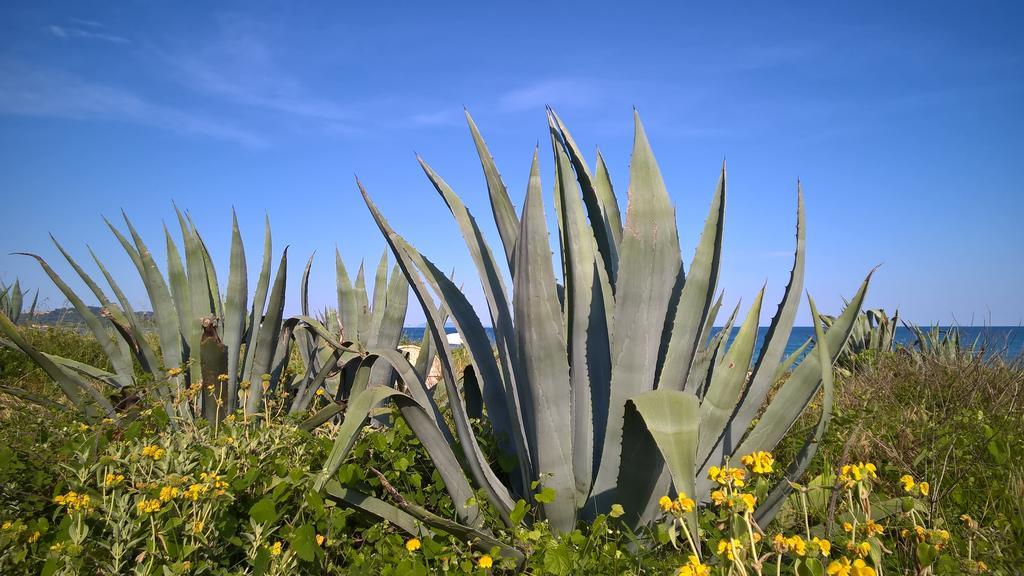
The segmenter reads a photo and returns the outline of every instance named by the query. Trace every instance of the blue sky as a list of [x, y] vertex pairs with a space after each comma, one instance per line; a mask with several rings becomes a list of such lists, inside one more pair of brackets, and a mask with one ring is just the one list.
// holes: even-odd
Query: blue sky
[[[7, 2], [0, 31], [0, 184], [6, 208], [0, 215], [0, 279], [40, 287], [49, 307], [63, 301], [33, 262], [10, 251], [37, 251], [72, 276], [46, 235], [51, 231], [82, 261], [90, 244], [120, 278], [136, 275], [100, 218], [126, 210], [154, 249], [162, 244], [161, 221], [173, 222], [172, 200], [191, 212], [219, 265], [226, 265], [231, 206], [236, 207], [252, 263], [258, 258], [263, 214], [271, 215], [276, 251], [290, 244], [292, 288], [296, 288], [304, 259], [315, 250], [312, 299], [317, 307], [334, 302], [332, 247], [338, 244], [352, 271], [364, 257], [371, 269], [385, 246], [356, 192], [353, 175], [358, 174], [397, 229], [444, 268], [454, 268], [474, 301], [483, 303], [470, 261], [447, 212], [414, 160], [416, 150], [449, 181], [485, 224], [490, 219], [484, 182], [461, 111], [469, 107], [489, 144], [517, 206], [521, 204], [533, 146], [546, 141], [545, 103], [555, 107], [586, 151], [601, 146], [624, 204], [632, 133], [631, 106], [639, 109], [677, 209], [683, 250], [689, 260], [723, 158], [728, 160], [730, 183], [722, 284], [728, 300], [749, 300], [766, 280], [771, 301], [777, 301], [791, 264], [796, 178], [804, 182], [809, 227], [806, 287], [824, 310], [836, 310], [872, 266], [881, 264], [867, 304], [900, 310], [909, 321], [1012, 324], [1024, 322], [1024, 36], [1018, 34], [1024, 6], [1018, 2], [826, 3], [587, 3], [434, 3], [94, 2]], [[550, 153], [544, 148], [543, 176], [550, 208]], [[133, 301], [144, 302], [141, 283], [125, 282]], [[409, 323], [421, 322], [423, 313], [412, 308]]]

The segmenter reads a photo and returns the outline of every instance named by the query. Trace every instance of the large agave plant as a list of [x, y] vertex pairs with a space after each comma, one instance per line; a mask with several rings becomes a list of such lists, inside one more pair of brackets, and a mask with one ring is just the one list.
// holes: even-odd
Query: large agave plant
[[[147, 292], [152, 311], [151, 322], [135, 311], [113, 276], [94, 253], [90, 253], [116, 299], [116, 303], [54, 237], [55, 245], [102, 306], [99, 317], [41, 256], [32, 255], [79, 313], [109, 359], [112, 372], [39, 351], [23, 339], [7, 316], [0, 316], [0, 329], [9, 340], [0, 342], [27, 354], [59, 384], [71, 403], [90, 417], [117, 417], [119, 410], [94, 383], [100, 382], [126, 394], [153, 395], [169, 414], [188, 419], [200, 417], [216, 421], [242, 407], [248, 414], [262, 410], [265, 395], [281, 392], [293, 414], [307, 409], [317, 389], [324, 386], [338, 401], [349, 389], [361, 357], [358, 341], [395, 348], [405, 319], [408, 288], [403, 275], [393, 273], [389, 283], [385, 258], [377, 274], [373, 308], [369, 307], [362, 266], [353, 288], [338, 254], [339, 302], [347, 312], [333, 330], [308, 317], [308, 282], [312, 259], [307, 263], [301, 286], [302, 317], [284, 318], [287, 248], [283, 253], [271, 284], [272, 244], [269, 220], [266, 224], [262, 262], [251, 304], [245, 250], [235, 217], [233, 221], [227, 296], [222, 296], [213, 262], [202, 238], [188, 216], [177, 210], [185, 257], [166, 228], [167, 273], [165, 277], [131, 221], [125, 216], [127, 235], [108, 221], [107, 224], [136, 267]], [[288, 380], [286, 369], [293, 345], [297, 346], [304, 368]], [[386, 385], [392, 373], [382, 371], [372, 382]], [[155, 329], [156, 340], [147, 337]]]
[[[388, 397], [395, 400], [430, 453], [457, 504], [478, 488], [509, 524], [521, 517], [517, 500], [533, 501], [556, 531], [570, 531], [578, 521], [623, 505], [629, 523], [637, 526], [655, 517], [658, 498], [673, 489], [707, 499], [709, 468], [750, 452], [773, 449], [824, 386], [824, 409], [818, 425], [785, 476], [795, 480], [807, 466], [831, 414], [831, 364], [848, 337], [867, 288], [867, 278], [847, 308], [818, 343], [802, 362], [782, 358], [800, 298], [804, 272], [804, 212], [798, 189], [795, 258], [788, 287], [756, 357], [754, 351], [763, 291], [758, 295], [730, 345], [725, 330], [711, 338], [711, 328], [722, 300], [715, 300], [721, 255], [726, 189], [724, 166], [694, 258], [684, 274], [673, 207], [638, 116], [624, 224], [603, 158], [591, 169], [557, 115], [548, 111], [555, 165], [554, 208], [557, 215], [560, 275], [553, 269], [536, 151], [521, 214], [517, 213], [483, 140], [467, 112], [468, 123], [485, 173], [492, 211], [503, 251], [496, 254], [484, 237], [476, 219], [448, 184], [421, 158], [424, 171], [452, 213], [479, 273], [495, 338], [494, 351], [480, 319], [459, 288], [390, 226], [360, 183], [362, 195], [425, 312], [450, 401], [450, 427], [413, 369], [401, 374], [408, 393], [370, 388], [353, 401], [318, 485], [329, 485], [370, 407]], [[479, 383], [486, 414], [503, 451], [517, 462], [508, 475], [497, 474], [480, 450], [465, 405], [459, 401], [458, 380], [444, 334], [442, 309], [447, 309], [470, 354], [473, 380]], [[761, 508], [759, 520], [770, 519], [789, 487], [782, 481]], [[480, 525], [471, 500], [459, 513], [461, 520]], [[770, 389], [789, 368], [791, 373], [766, 407], [765, 400]], [[537, 480], [545, 487], [544, 497], [533, 496]]]

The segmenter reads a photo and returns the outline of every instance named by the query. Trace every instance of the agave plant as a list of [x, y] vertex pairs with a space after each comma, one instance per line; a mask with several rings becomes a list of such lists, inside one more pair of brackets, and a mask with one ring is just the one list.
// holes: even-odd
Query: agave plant
[[[0, 311], [10, 319], [15, 324], [19, 323], [23, 312], [26, 293], [21, 288], [20, 281], [16, 279], [13, 285], [7, 286], [0, 282]], [[29, 318], [34, 315], [38, 300], [38, 289], [32, 299], [28, 314]]]
[[[427, 317], [427, 326], [440, 360], [450, 408], [443, 416], [414, 369], [402, 365], [401, 378], [409, 393], [369, 387], [353, 400], [317, 486], [329, 486], [370, 407], [387, 398], [394, 400], [430, 453], [457, 505], [478, 488], [508, 524], [522, 517], [521, 499], [536, 504], [556, 532], [570, 531], [577, 522], [623, 505], [628, 523], [638, 526], [654, 518], [659, 497], [673, 490], [708, 498], [707, 471], [745, 453], [773, 449], [823, 387], [824, 407], [820, 422], [785, 475], [794, 480], [807, 467], [831, 414], [831, 365], [852, 329], [871, 274], [861, 286], [847, 308], [824, 336], [819, 325], [816, 349], [802, 359], [765, 407], [768, 390], [796, 360], [782, 357], [800, 299], [804, 272], [804, 213], [798, 186], [796, 248], [789, 284], [755, 361], [754, 351], [763, 291], [758, 295], [732, 343], [726, 346], [725, 331], [709, 337], [721, 300], [715, 301], [721, 253], [727, 178], [723, 167], [696, 253], [685, 274], [681, 259], [674, 210], [638, 116], [630, 172], [628, 206], [624, 224], [603, 158], [591, 169], [558, 116], [548, 111], [555, 165], [554, 206], [558, 224], [560, 275], [553, 270], [536, 150], [521, 214], [517, 213], [477, 127], [467, 113], [470, 130], [485, 173], [492, 211], [503, 249], [503, 259], [495, 255], [471, 212], [448, 184], [421, 158], [421, 166], [454, 217], [479, 274], [496, 342], [494, 351], [480, 320], [462, 291], [390, 226], [360, 182], [359, 188]], [[461, 398], [439, 308], [447, 309], [470, 355], [472, 373], [500, 448], [517, 463], [507, 476], [495, 473], [479, 447]], [[762, 506], [758, 520], [770, 519], [789, 488], [783, 480]], [[460, 521], [480, 526], [472, 500], [459, 511]]]
[[[865, 351], [884, 352], [893, 352], [895, 344], [895, 333], [899, 318], [898, 309], [890, 318], [883, 309], [869, 309], [858, 315], [849, 339], [844, 347], [840, 352], [838, 363], [843, 369], [850, 369], [853, 365], [857, 356]], [[820, 319], [826, 326], [832, 326], [836, 320], [835, 316], [822, 315]]]
[[[189, 216], [176, 209], [185, 258], [166, 227], [167, 275], [163, 275], [131, 221], [124, 215], [127, 235], [107, 220], [107, 224], [136, 267], [148, 294], [156, 335], [155, 342], [148, 338], [143, 316], [135, 311], [117, 282], [94, 252], [89, 252], [116, 298], [116, 303], [54, 237], [54, 244], [103, 307], [98, 317], [42, 257], [31, 254], [75, 308], [108, 357], [112, 372], [39, 351], [24, 340], [6, 316], [0, 316], [0, 328], [13, 346], [30, 356], [59, 384], [69, 400], [89, 417], [117, 417], [117, 408], [94, 383], [101, 382], [123, 393], [152, 394], [169, 414], [189, 419], [199, 416], [215, 422], [242, 407], [248, 414], [262, 410], [265, 395], [283, 391], [292, 413], [307, 409], [317, 389], [324, 386], [337, 397], [345, 392], [345, 365], [359, 355], [358, 346], [346, 341], [346, 332], [373, 340], [374, 344], [396, 346], [405, 315], [408, 289], [402, 276], [394, 273], [388, 287], [386, 260], [382, 260], [383, 275], [378, 271], [373, 309], [368, 307], [362, 267], [353, 289], [338, 255], [339, 295], [357, 316], [346, 315], [335, 333], [306, 316], [284, 319], [287, 250], [283, 251], [271, 285], [271, 228], [266, 221], [262, 263], [251, 305], [249, 301], [247, 262], [237, 220], [234, 216], [226, 297], [222, 295], [209, 251]], [[304, 368], [291, 379], [285, 380], [292, 344], [297, 346]], [[308, 315], [308, 277], [313, 258], [309, 258], [302, 281], [302, 311]], [[383, 373], [374, 383], [385, 384], [391, 373]], [[325, 350], [324, 339], [332, 341], [329, 352]]]
[[963, 354], [970, 356], [975, 355], [979, 349], [980, 336], [968, 346], [962, 346], [960, 339], [960, 333], [958, 328], [954, 326], [943, 329], [936, 325], [925, 330], [915, 324], [904, 324], [914, 334], [914, 341], [909, 348], [910, 353], [915, 357], [924, 356], [947, 362], [954, 361]]

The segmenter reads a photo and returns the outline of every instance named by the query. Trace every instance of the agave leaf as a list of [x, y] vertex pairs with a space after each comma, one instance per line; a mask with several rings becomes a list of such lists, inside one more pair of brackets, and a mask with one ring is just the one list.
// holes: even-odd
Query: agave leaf
[[[608, 423], [623, 422], [626, 400], [654, 388], [662, 333], [680, 263], [680, 256], [674, 211], [649, 144], [638, 116], [634, 113], [635, 139], [630, 171], [631, 175], [627, 220], [620, 250], [613, 325], [611, 394]], [[617, 493], [630, 491], [631, 487], [618, 485], [619, 469], [623, 450], [621, 429], [609, 424], [605, 438], [601, 459], [593, 490], [596, 509], [604, 510], [617, 500]]]
[[719, 364], [719, 360], [725, 353], [725, 345], [730, 335], [739, 310], [739, 303], [737, 303], [722, 329], [711, 337], [706, 347], [698, 352], [690, 369], [686, 390], [691, 391], [699, 398], [703, 398], [706, 393], [715, 368]]
[[227, 383], [220, 381], [220, 377], [226, 374], [228, 369], [228, 351], [219, 336], [216, 319], [211, 317], [203, 318], [201, 325], [203, 332], [200, 344], [200, 355], [202, 359], [202, 406], [204, 418], [209, 422], [215, 423], [227, 416], [228, 412], [225, 408], [226, 403]]
[[[822, 403], [822, 412], [817, 425], [808, 435], [799, 453], [787, 469], [784, 479], [778, 483], [758, 509], [755, 516], [759, 525], [766, 526], [774, 516], [792, 489], [790, 483], [798, 481], [806, 471], [817, 452], [821, 439], [826, 431], [832, 415], [833, 401], [833, 385], [832, 356], [821, 323], [814, 321], [816, 341], [820, 344], [815, 347], [817, 353], [823, 392]], [[809, 294], [808, 299], [812, 318], [818, 318], [817, 308]]]
[[333, 418], [345, 410], [345, 405], [337, 402], [331, 402], [326, 406], [318, 410], [311, 416], [298, 425], [298, 428], [306, 432], [310, 432]]
[[378, 338], [380, 327], [387, 304], [387, 280], [388, 264], [387, 251], [386, 247], [379, 261], [374, 280], [374, 287], [370, 320], [370, 329], [367, 344], [379, 345]]
[[[107, 224], [126, 252], [135, 264], [145, 286], [155, 316], [164, 368], [178, 366], [182, 361], [183, 356], [181, 331], [178, 319], [168, 286], [149, 250], [131, 224], [126, 215], [124, 215], [134, 242], [134, 248], [128, 241], [108, 220]], [[187, 408], [182, 405], [178, 414], [187, 415]]]
[[[170, 288], [178, 318], [180, 330], [180, 336], [184, 342], [183, 357], [178, 362], [185, 362], [186, 366], [181, 366], [187, 369], [192, 380], [198, 381], [200, 377], [199, 366], [198, 362], [193, 363], [193, 356], [198, 357], [199, 342], [201, 335], [201, 328], [197, 321], [193, 321], [196, 317], [193, 310], [188, 279], [181, 257], [166, 225], [164, 226], [168, 266], [168, 276]], [[177, 364], [167, 366], [170, 368], [177, 367]]]
[[585, 502], [589, 495], [595, 468], [595, 460], [599, 458], [598, 447], [602, 445], [606, 430], [611, 377], [609, 319], [612, 315], [613, 299], [609, 282], [593, 233], [587, 224], [576, 183], [571, 177], [573, 168], [561, 147], [556, 147], [557, 167], [557, 193], [562, 199], [566, 241], [563, 250], [565, 268], [568, 336], [567, 340], [571, 379], [573, 468], [575, 476], [577, 502]]
[[358, 336], [358, 322], [357, 301], [351, 281], [339, 252], [336, 247], [336, 278], [339, 321], [341, 325], [341, 340], [355, 341]]
[[[506, 255], [510, 274], [514, 274], [515, 264], [515, 247], [518, 236], [520, 224], [514, 207], [492, 157], [475, 123], [466, 109], [465, 114], [485, 174], [493, 215]], [[479, 242], [483, 244], [481, 235]], [[490, 249], [486, 250], [490, 257]]]
[[595, 192], [603, 208], [610, 231], [616, 247], [620, 247], [623, 234], [622, 222], [620, 212], [614, 192], [610, 176], [602, 154], [598, 150], [596, 168], [593, 181]]
[[268, 216], [265, 220], [264, 248], [261, 268], [254, 295], [248, 323], [245, 330], [246, 354], [243, 366], [243, 380], [253, 382], [259, 375], [253, 374], [257, 337], [262, 320], [269, 288], [272, 252], [272, 242], [270, 225]]
[[[369, 417], [372, 408], [389, 399], [394, 400], [410, 427], [425, 447], [456, 505], [456, 512], [460, 519], [479, 526], [482, 521], [477, 506], [472, 503], [474, 494], [450, 446], [428, 412], [412, 398], [393, 388], [376, 386], [354, 393], [346, 411], [346, 416], [338, 430], [335, 441], [324, 468], [314, 484], [315, 489], [321, 490], [336, 472], [356, 441], [358, 434]], [[364, 361], [362, 368], [369, 372], [378, 357], [370, 354]]]
[[247, 298], [248, 294], [248, 277], [244, 245], [241, 237], [235, 212], [232, 209], [232, 235], [226, 305], [224, 312], [224, 341], [228, 353], [226, 370], [228, 376], [225, 412], [232, 413], [238, 407], [238, 388], [241, 345], [244, 337], [246, 318], [248, 314]]
[[16, 278], [12, 293], [10, 295], [11, 308], [16, 316], [10, 320], [16, 325], [23, 309], [23, 295], [21, 290], [20, 281]]
[[[616, 284], [618, 264], [618, 244], [613, 236], [610, 209], [606, 204], [608, 198], [598, 195], [586, 162], [578, 147], [562, 121], [553, 110], [549, 108], [548, 114], [562, 143], [574, 170], [580, 186], [583, 204], [586, 208], [591, 225], [591, 231], [603, 265], [612, 285]], [[613, 198], [611, 204], [616, 204]], [[617, 204], [615, 210], [617, 216]]]
[[[530, 424], [519, 417], [525, 412], [521, 409], [522, 398], [526, 392], [518, 372], [519, 368], [517, 351], [508, 295], [499, 266], [473, 216], [460, 199], [442, 178], [420, 158], [421, 166], [445, 202], [459, 227], [479, 275], [493, 326], [502, 379], [507, 397], [511, 399], [509, 420], [517, 427], [529, 428]], [[478, 365], [478, 374], [482, 378], [485, 389], [491, 377]], [[527, 460], [526, 451], [520, 450], [520, 464]], [[516, 218], [517, 232], [519, 222]], [[501, 203], [500, 199], [492, 202]], [[507, 252], [511, 259], [512, 252]], [[487, 409], [491, 410], [489, 401]], [[529, 418], [528, 412], [524, 417]]]
[[495, 507], [505, 522], [509, 523], [508, 514], [515, 505], [506, 488], [495, 475], [487, 463], [471, 427], [463, 405], [459, 401], [452, 360], [438, 310], [433, 304], [429, 294], [408, 254], [399, 245], [399, 239], [370, 198], [362, 184], [357, 179], [357, 184], [366, 204], [396, 257], [403, 273], [409, 281], [427, 317], [427, 325], [438, 348], [445, 385], [450, 401], [451, 414], [463, 452], [464, 458], [475, 484], [484, 489], [488, 499]]
[[[252, 378], [257, 379], [270, 372], [276, 351], [275, 344], [282, 329], [285, 290], [287, 275], [287, 256], [288, 248], [286, 247], [282, 255], [268, 301], [267, 312], [259, 326], [255, 345], [256, 349], [253, 361]], [[258, 411], [261, 407], [263, 392], [262, 386], [253, 381], [247, 400], [246, 412], [250, 414]]]
[[400, 236], [395, 233], [395, 239], [434, 290], [446, 304], [456, 328], [461, 337], [482, 386], [483, 401], [487, 408], [487, 413], [502, 451], [507, 454], [516, 454], [519, 458], [523, 486], [528, 485], [529, 460], [521, 457], [528, 452], [525, 434], [521, 421], [508, 402], [509, 398], [515, 399], [515, 390], [507, 387], [499, 372], [487, 334], [470, 303], [456, 285], [431, 262], [420, 254]]
[[726, 455], [731, 454], [761, 408], [770, 388], [776, 381], [775, 372], [790, 336], [803, 285], [805, 253], [805, 220], [802, 189], [798, 182], [797, 191], [797, 212], [796, 245], [791, 275], [782, 300], [765, 336], [758, 359], [754, 367], [750, 385], [742, 396], [732, 417], [702, 467], [702, 476], [709, 466], [721, 463]]
[[[118, 300], [128, 321], [133, 338], [132, 344], [143, 370], [153, 374], [158, 374], [160, 365], [155, 354], [147, 339], [143, 336], [145, 332], [132, 306], [116, 281], [101, 261], [92, 250], [88, 248], [91, 256]], [[161, 395], [166, 394], [166, 387], [159, 391]]]
[[[775, 447], [815, 395], [821, 382], [822, 369], [817, 351], [813, 351], [800, 364], [776, 394], [755, 425], [732, 454], [740, 455]], [[862, 304], [871, 276], [870, 272], [861, 285], [857, 293], [832, 327], [825, 334], [825, 339], [833, 363], [834, 361], [846, 340]], [[714, 465], [718, 463], [706, 463], [705, 466]]]
[[343, 487], [335, 480], [331, 480], [324, 485], [323, 490], [328, 497], [343, 502], [371, 515], [378, 520], [389, 522], [412, 536], [421, 537], [426, 537], [430, 535], [430, 530], [416, 518], [398, 508], [379, 499], [353, 489]]
[[702, 329], [713, 303], [716, 290], [721, 258], [726, 198], [726, 173], [724, 164], [705, 225], [677, 304], [672, 314], [674, 318], [668, 340], [666, 353], [658, 384], [658, 388], [681, 390], [686, 385], [687, 377], [696, 351], [699, 347]]
[[356, 341], [365, 346], [369, 340], [369, 336], [371, 332], [370, 325], [370, 315], [365, 279], [364, 265], [361, 260], [354, 285], [358, 323], [356, 335]]
[[557, 494], [554, 501], [543, 503], [542, 510], [556, 531], [567, 532], [575, 525], [578, 503], [572, 462], [571, 395], [565, 338], [552, 268], [548, 234], [542, 202], [540, 177], [535, 155], [524, 206], [516, 252], [516, 288], [513, 299], [518, 349], [520, 353], [521, 373], [529, 394], [522, 400], [532, 415], [532, 429], [527, 429], [535, 475]]
[[732, 414], [747, 382], [747, 372], [750, 364], [757, 335], [758, 324], [764, 292], [762, 288], [750, 309], [736, 337], [724, 355], [723, 362], [714, 372], [706, 393], [701, 402], [701, 419], [700, 440], [698, 452], [702, 460], [713, 447], [723, 428]]
[[[396, 349], [400, 342], [408, 305], [409, 285], [397, 264], [392, 271], [387, 287], [384, 309], [379, 326], [376, 330], [376, 338], [375, 347]], [[394, 371], [390, 364], [382, 363], [375, 367], [371, 376], [371, 384], [378, 385], [391, 385], [394, 379]]]
[[76, 310], [80, 314], [113, 366], [118, 380], [122, 387], [131, 387], [134, 383], [134, 371], [131, 359], [125, 352], [114, 340], [100, 321], [91, 311], [80, 297], [69, 287], [44, 259], [37, 255], [28, 253], [18, 253], [35, 259], [54, 283], [72, 304]]
[[[88, 420], [95, 420], [99, 418], [97, 407], [102, 411], [103, 415], [116, 419], [117, 415], [109, 401], [92, 386], [87, 382], [75, 377], [52, 361], [47, 356], [27, 342], [17, 330], [15, 326], [6, 315], [0, 312], [0, 331], [16, 346], [42, 368], [44, 372], [57, 383], [67, 397], [83, 414]], [[82, 398], [81, 390], [86, 391], [92, 398], [95, 405]]]
[[[689, 392], [659, 389], [639, 395], [631, 400], [664, 459], [671, 476], [672, 482], [677, 493], [691, 497], [695, 494], [695, 484], [696, 462], [699, 431], [702, 425], [701, 414], [701, 404], [695, 395]], [[696, 535], [696, 508], [686, 517], [692, 533]]]
[[71, 412], [70, 408], [64, 405], [42, 396], [36, 395], [19, 388], [2, 385], [0, 385], [0, 393], [7, 394], [38, 405], [48, 409], [63, 412]]

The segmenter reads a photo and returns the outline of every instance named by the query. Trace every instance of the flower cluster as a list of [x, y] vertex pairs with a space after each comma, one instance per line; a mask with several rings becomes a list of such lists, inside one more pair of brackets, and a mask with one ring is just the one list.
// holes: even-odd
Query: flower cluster
[[741, 459], [742, 464], [748, 468], [753, 473], [762, 475], [773, 473], [774, 457], [769, 452], [759, 451], [743, 456]]
[[746, 473], [744, 469], [740, 468], [732, 468], [727, 465], [720, 468], [716, 466], [709, 468], [709, 478], [722, 486], [728, 486], [736, 488], [741, 488], [745, 486], [745, 477]]
[[70, 491], [65, 494], [54, 497], [54, 502], [59, 505], [64, 506], [70, 511], [88, 511], [92, 509], [91, 500], [89, 494], [81, 494], [74, 491]]
[[930, 486], [928, 482], [924, 481], [917, 483], [912, 475], [906, 474], [900, 478], [900, 482], [902, 485], [905, 492], [910, 493], [916, 493], [927, 498], [930, 492]]
[[857, 463], [842, 466], [840, 471], [839, 480], [842, 485], [848, 489], [853, 487], [867, 479], [877, 480], [877, 470], [875, 465], [871, 463]]
[[143, 448], [141, 454], [142, 458], [148, 458], [154, 461], [162, 459], [166, 452], [164, 449], [156, 445], [148, 445]]

